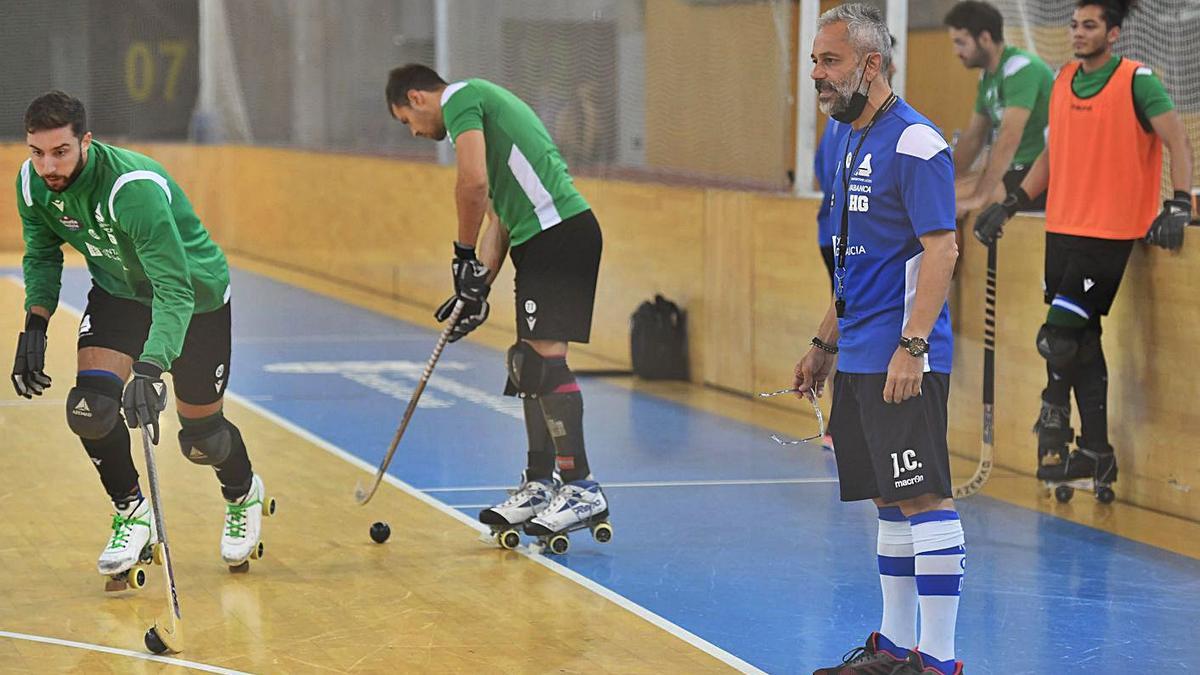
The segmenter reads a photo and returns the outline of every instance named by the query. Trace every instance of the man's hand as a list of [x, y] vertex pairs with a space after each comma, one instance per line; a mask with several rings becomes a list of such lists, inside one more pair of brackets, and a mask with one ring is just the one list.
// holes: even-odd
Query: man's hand
[[1012, 192], [1008, 194], [1002, 203], [994, 203], [987, 207], [977, 216], [973, 230], [976, 237], [984, 245], [989, 246], [996, 242], [1003, 234], [1003, 226], [1020, 208], [1029, 202], [1029, 197], [1022, 188], [1018, 187]]
[[908, 399], [921, 395], [921, 388], [925, 360], [923, 356], [915, 357], [902, 347], [895, 351], [889, 364], [883, 392], [883, 400], [887, 403], [900, 403]]
[[827, 380], [836, 362], [836, 355], [824, 350], [812, 347], [795, 366], [793, 387], [797, 390], [797, 398], [806, 397], [810, 395], [819, 397], [823, 395]]
[[145, 361], [138, 361], [133, 364], [133, 377], [125, 387], [122, 403], [125, 418], [129, 428], [147, 427], [153, 444], [157, 445], [159, 438], [159, 414], [166, 408], [167, 396], [165, 384], [161, 378], [163, 370], [155, 364]]
[[35, 395], [40, 396], [51, 384], [51, 378], [44, 373], [45, 354], [47, 347], [47, 333], [48, 322], [46, 318], [32, 312], [27, 315], [25, 329], [19, 336], [12, 375], [12, 379], [16, 393], [28, 399]]
[[1190, 195], [1183, 191], [1176, 191], [1172, 199], [1164, 201], [1163, 210], [1152, 223], [1148, 232], [1144, 238], [1147, 243], [1159, 246], [1169, 250], [1178, 250], [1182, 248], [1184, 237], [1184, 230], [1191, 218], [1191, 206]]
[[486, 299], [490, 291], [489, 270], [483, 263], [476, 258], [474, 248], [464, 246], [455, 242], [455, 257], [452, 264], [455, 294], [439, 306], [434, 315], [438, 322], [446, 321], [450, 316], [457, 301], [462, 300], [464, 307], [449, 337], [450, 342], [457, 341], [476, 328], [487, 319], [490, 309]]
[[984, 200], [980, 197], [972, 196], [961, 200], [956, 203], [956, 218], [963, 218], [968, 212], [978, 212], [984, 205]]
[[[488, 317], [490, 310], [489, 304], [486, 299], [477, 301], [464, 301], [464, 307], [448, 337], [448, 342], [456, 342], [482, 324]], [[440, 323], [446, 321], [451, 315], [456, 304], [461, 298], [457, 295], [452, 295], [438, 307], [435, 313], [435, 318]]]

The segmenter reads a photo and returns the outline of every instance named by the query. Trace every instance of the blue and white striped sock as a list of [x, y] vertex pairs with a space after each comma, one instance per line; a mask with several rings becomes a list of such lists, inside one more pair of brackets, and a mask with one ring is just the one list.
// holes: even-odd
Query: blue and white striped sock
[[879, 573], [883, 596], [883, 613], [880, 632], [884, 639], [880, 641], [880, 647], [887, 650], [899, 659], [903, 659], [916, 643], [917, 599], [917, 589], [914, 565], [914, 552], [911, 526], [899, 507], [879, 507], [878, 538], [877, 548]]
[[910, 516], [915, 557], [916, 586], [919, 598], [921, 621], [920, 649], [925, 665], [934, 667], [945, 673], [952, 673], [955, 662], [955, 628], [965, 566], [965, 540], [959, 516], [954, 510], [936, 510]]

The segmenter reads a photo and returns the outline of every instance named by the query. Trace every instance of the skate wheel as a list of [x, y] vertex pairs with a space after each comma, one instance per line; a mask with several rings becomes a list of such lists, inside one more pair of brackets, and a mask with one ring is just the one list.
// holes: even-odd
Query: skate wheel
[[144, 637], [144, 642], [147, 649], [153, 654], [160, 655], [167, 652], [168, 648], [159, 635], [155, 627], [151, 627], [146, 633]]
[[1096, 490], [1096, 499], [1103, 504], [1111, 504], [1115, 499], [1115, 493], [1110, 487], [1101, 487]]
[[1060, 485], [1055, 488], [1054, 494], [1056, 499], [1059, 503], [1067, 503], [1072, 499], [1074, 492], [1074, 488], [1068, 485]]
[[497, 539], [498, 543], [502, 548], [510, 550], [517, 548], [520, 544], [520, 537], [518, 531], [511, 529], [501, 531]]
[[239, 574], [248, 572], [250, 566], [249, 561], [244, 561], [238, 564], [229, 566], [229, 571], [235, 574]]
[[564, 554], [569, 550], [570, 544], [568, 537], [564, 535], [556, 535], [549, 540], [549, 548], [551, 552], [559, 555]]
[[262, 511], [265, 516], [269, 517], [274, 515], [276, 511], [277, 504], [275, 498], [269, 498], [262, 506]]
[[152, 551], [152, 563], [163, 566], [165, 558], [162, 543], [154, 544]]
[[264, 543], [260, 540], [257, 544], [252, 550], [250, 554], [250, 559], [254, 560], [258, 560], [262, 558], [264, 554]]
[[592, 527], [592, 533], [594, 540], [600, 543], [606, 543], [611, 540], [613, 532], [612, 526], [607, 522], [602, 522]]
[[139, 566], [135, 566], [129, 570], [127, 580], [128, 586], [134, 589], [141, 589], [146, 585], [147, 575], [145, 569]]

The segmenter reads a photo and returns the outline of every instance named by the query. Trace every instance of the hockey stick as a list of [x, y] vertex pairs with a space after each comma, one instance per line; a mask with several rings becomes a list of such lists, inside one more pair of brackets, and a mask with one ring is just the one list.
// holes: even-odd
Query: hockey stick
[[388, 450], [377, 471], [373, 483], [368, 491], [360, 482], [356, 485], [355, 498], [359, 505], [366, 505], [377, 491], [412, 416], [421, 395], [443, 350], [464, 306], [464, 302], [460, 299], [456, 303], [425, 367], [420, 380], [411, 397], [399, 426], [395, 433]]
[[[818, 430], [816, 434], [805, 438], [788, 440], [776, 434], [771, 434], [771, 439], [781, 445], [797, 445], [810, 441], [823, 438], [826, 432], [824, 417], [814, 395], [810, 393], [804, 397], [811, 405], [817, 422]], [[767, 398], [790, 393], [797, 393], [801, 390], [794, 388], [790, 388], [769, 392], [758, 393], [758, 397]]]
[[955, 486], [953, 490], [954, 499], [972, 496], [980, 490], [989, 478], [994, 460], [994, 373], [995, 351], [995, 319], [997, 275], [997, 244], [993, 241], [988, 247], [985, 304], [983, 379], [982, 390], [983, 414], [982, 442], [979, 463], [971, 479], [963, 485]]
[[159, 543], [155, 545], [154, 554], [155, 561], [161, 563], [165, 571], [165, 585], [168, 600], [169, 620], [165, 623], [160, 619], [156, 620], [154, 625], [146, 631], [144, 638], [145, 647], [153, 653], [160, 654], [167, 652], [177, 653], [183, 650], [183, 643], [181, 613], [173, 567], [163, 515], [162, 500], [154, 451], [154, 447], [147, 426], [142, 423], [141, 428], [146, 467], [148, 476], [153, 515], [157, 527]]

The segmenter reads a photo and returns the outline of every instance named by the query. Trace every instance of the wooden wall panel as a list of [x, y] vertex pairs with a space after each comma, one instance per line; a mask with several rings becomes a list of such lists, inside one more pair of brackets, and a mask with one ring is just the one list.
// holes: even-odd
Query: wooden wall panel
[[[790, 370], [829, 303], [828, 282], [815, 243], [815, 201], [778, 196], [599, 180], [580, 180], [580, 187], [600, 218], [606, 242], [591, 345], [581, 349], [617, 365], [628, 364], [628, 318], [638, 303], [661, 291], [689, 311], [693, 378], [748, 393], [786, 386]], [[162, 145], [137, 147], [160, 160], [185, 189], [219, 242], [228, 249], [431, 308], [449, 293], [448, 265], [454, 228], [453, 168], [380, 159], [257, 148]], [[1192, 369], [1200, 311], [1193, 289], [1200, 287], [1200, 240], [1190, 231], [1188, 245], [1177, 255], [1137, 244], [1112, 315], [1105, 320], [1105, 343], [1110, 369], [1111, 432], [1122, 474], [1116, 489], [1124, 500], [1200, 520], [1200, 454], [1193, 451], [1200, 428], [1200, 386]], [[1041, 287], [1044, 233], [1041, 219], [1018, 217], [1007, 227], [1000, 250], [996, 439], [998, 464], [1031, 474], [1035, 467], [1035, 440], [1031, 431], [1045, 374], [1032, 340], [1045, 315]], [[957, 337], [950, 414], [950, 443], [956, 453], [973, 457], [979, 445], [984, 249], [968, 237], [952, 298]], [[15, 189], [0, 190], [0, 249], [21, 250], [20, 227], [15, 214]], [[509, 327], [514, 322], [510, 265], [492, 293], [494, 325]], [[0, 164], [16, 170], [26, 153], [22, 146], [0, 146]]]

